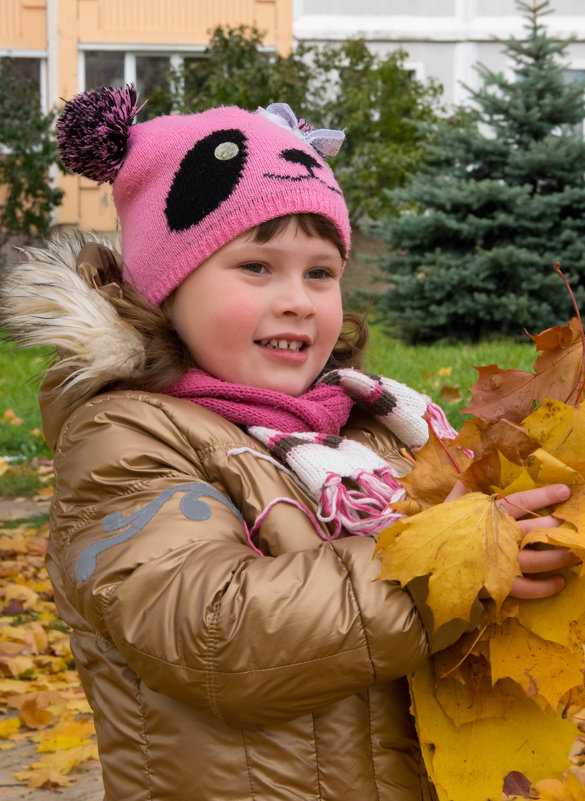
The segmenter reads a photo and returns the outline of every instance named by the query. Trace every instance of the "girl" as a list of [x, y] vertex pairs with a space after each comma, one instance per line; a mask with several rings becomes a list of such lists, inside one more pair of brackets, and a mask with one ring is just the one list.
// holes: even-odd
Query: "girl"
[[[130, 125], [137, 111], [134, 89], [102, 89], [76, 97], [66, 105], [57, 130], [64, 165], [94, 180], [112, 182], [123, 238], [122, 260], [103, 244], [77, 236], [36, 252], [7, 278], [4, 290], [7, 321], [17, 339], [27, 344], [54, 342], [60, 356], [40, 391], [46, 437], [55, 454], [56, 487], [47, 564], [60, 613], [72, 628], [72, 650], [95, 716], [107, 801], [343, 801], [418, 801], [431, 798], [411, 718], [405, 676], [475, 623], [452, 620], [434, 636], [425, 603], [394, 583], [375, 581], [380, 567], [372, 557], [375, 535], [396, 517], [389, 505], [403, 494], [398, 479], [410, 468], [400, 449], [421, 447], [429, 434], [423, 416], [427, 410], [446, 437], [451, 433], [439, 410], [411, 389], [351, 368], [363, 342], [362, 328], [343, 331], [339, 283], [349, 248], [350, 228], [343, 196], [322, 155], [337, 152], [343, 133], [311, 130], [282, 103], [254, 113], [228, 107]], [[553, 595], [564, 582], [560, 576], [517, 579], [512, 592], [520, 597]], [[568, 488], [556, 484], [515, 498], [524, 509], [536, 509], [567, 498]], [[562, 550], [521, 556], [526, 571], [556, 570], [572, 561]]]

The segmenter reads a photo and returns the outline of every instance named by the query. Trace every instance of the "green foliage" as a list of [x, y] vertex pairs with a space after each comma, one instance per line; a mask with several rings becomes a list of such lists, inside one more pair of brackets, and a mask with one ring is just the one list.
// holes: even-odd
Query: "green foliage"
[[21, 235], [27, 243], [37, 236], [47, 236], [50, 231], [50, 217], [52, 210], [61, 203], [62, 191], [52, 185], [49, 179], [49, 167], [57, 161], [56, 144], [52, 132], [53, 114], [45, 115], [40, 110], [36, 87], [19, 77], [17, 63], [8, 59], [0, 59], [0, 190], [3, 194], [0, 210], [0, 249], [12, 235]]
[[275, 102], [287, 102], [299, 118], [305, 118], [316, 127], [345, 129], [346, 140], [338, 156], [329, 161], [344, 191], [353, 225], [395, 212], [395, 205], [390, 196], [381, 189], [403, 186], [409, 173], [422, 157], [422, 145], [429, 133], [420, 123], [434, 120], [441, 89], [435, 82], [424, 85], [411, 77], [404, 67], [405, 52], [397, 52], [382, 58], [371, 53], [363, 39], [350, 39], [338, 45], [320, 48], [301, 45], [287, 57], [263, 50], [263, 35], [256, 28], [219, 26], [213, 32], [203, 60], [185, 61], [184, 67], [171, 73], [170, 90], [160, 87], [151, 95], [147, 109], [150, 116], [171, 111], [192, 112], [219, 105], [237, 105], [251, 110]]
[[565, 321], [573, 312], [570, 298], [552, 265], [560, 260], [581, 304], [585, 299], [585, 175], [585, 142], [575, 126], [585, 118], [584, 82], [564, 83], [562, 61], [569, 42], [550, 39], [540, 19], [548, 10], [549, 1], [536, 4], [518, 3], [526, 18], [527, 39], [506, 41], [504, 50], [515, 66], [513, 79], [480, 66], [483, 86], [472, 94], [477, 111], [461, 112], [455, 119], [441, 121], [428, 141], [425, 167], [415, 174], [407, 189], [391, 192], [392, 199], [403, 204], [402, 216], [384, 221], [379, 230], [390, 248], [381, 265], [390, 286], [379, 302], [385, 321], [403, 339], [410, 342], [446, 339], [478, 339], [499, 334], [522, 337], [524, 328], [534, 332]]

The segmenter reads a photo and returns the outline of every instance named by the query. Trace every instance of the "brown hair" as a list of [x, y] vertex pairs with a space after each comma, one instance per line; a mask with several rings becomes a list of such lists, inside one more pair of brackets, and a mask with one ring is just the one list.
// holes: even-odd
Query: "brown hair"
[[295, 220], [298, 227], [306, 236], [319, 238], [329, 241], [339, 250], [341, 257], [345, 261], [347, 257], [346, 249], [340, 234], [335, 224], [330, 219], [316, 213], [301, 213], [286, 215], [271, 219], [249, 230], [252, 240], [263, 244], [271, 240], [284, 230], [291, 220]]
[[[186, 346], [179, 337], [172, 323], [170, 314], [171, 296], [163, 301], [159, 307], [154, 306], [129, 284], [125, 283], [121, 287], [121, 296], [108, 298], [122, 318], [132, 325], [143, 337], [145, 348], [145, 361], [143, 370], [134, 373], [125, 383], [129, 388], [140, 388], [152, 391], [162, 391], [179, 379], [187, 369], [196, 366]], [[257, 226], [250, 231], [252, 238], [259, 243], [268, 242], [284, 229], [291, 219], [295, 219], [299, 227], [306, 235], [318, 237], [331, 241], [338, 249], [344, 261], [346, 257], [344, 244], [335, 225], [327, 218], [314, 214], [298, 214], [272, 219]], [[364, 317], [352, 311], [346, 311], [344, 315], [341, 334], [324, 369], [329, 370], [344, 367], [359, 367], [368, 341], [368, 328]]]

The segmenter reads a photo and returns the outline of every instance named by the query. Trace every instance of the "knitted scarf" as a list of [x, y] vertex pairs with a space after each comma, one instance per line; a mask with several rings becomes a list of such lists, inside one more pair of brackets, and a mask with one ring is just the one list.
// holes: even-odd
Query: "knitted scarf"
[[[167, 394], [192, 401], [245, 428], [248, 433], [267, 447], [271, 456], [246, 448], [238, 449], [237, 453], [248, 452], [271, 461], [290, 475], [317, 504], [317, 521], [306, 506], [291, 499], [277, 498], [262, 513], [249, 533], [250, 544], [256, 550], [251, 539], [272, 506], [278, 502], [295, 503], [311, 518], [322, 539], [336, 539], [344, 532], [356, 535], [375, 535], [402, 516], [391, 505], [407, 496], [389, 464], [367, 446], [339, 435], [354, 405], [363, 407], [376, 417], [411, 451], [419, 450], [428, 439], [430, 425], [440, 438], [453, 439], [456, 435], [441, 409], [426, 396], [396, 381], [348, 367], [324, 374], [314, 387], [297, 397], [275, 391], [224, 382], [198, 369], [191, 369], [177, 382], [166, 390]], [[326, 534], [318, 522], [332, 525], [332, 533]]]

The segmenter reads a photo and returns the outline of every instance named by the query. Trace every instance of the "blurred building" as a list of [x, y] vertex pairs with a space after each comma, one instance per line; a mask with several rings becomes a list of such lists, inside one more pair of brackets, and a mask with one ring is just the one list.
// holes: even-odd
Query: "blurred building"
[[[339, 42], [350, 36], [364, 36], [373, 51], [382, 54], [402, 47], [408, 54], [407, 67], [421, 81], [433, 76], [443, 84], [445, 102], [450, 105], [465, 103], [470, 96], [465, 86], [476, 87], [481, 83], [474, 66], [479, 62], [496, 71], [512, 72], [498, 39], [524, 36], [523, 19], [514, 0], [359, 0], [239, 0], [0, 0], [0, 56], [18, 59], [19, 71], [38, 82], [40, 102], [45, 110], [58, 106], [77, 92], [106, 84], [117, 85], [134, 82], [144, 99], [152, 85], [164, 83], [167, 69], [185, 59], [201, 59], [212, 28], [218, 25], [255, 25], [266, 33], [266, 48], [286, 54], [295, 41], [311, 44]], [[96, 187], [92, 181], [73, 176], [57, 177], [66, 193], [64, 201], [54, 222], [111, 231], [116, 223], [109, 186]], [[563, 38], [573, 36], [566, 75], [568, 81], [585, 77], [585, 5], [583, 0], [551, 0], [554, 13], [542, 18], [551, 33]]]
[[[150, 85], [164, 83], [169, 65], [178, 65], [184, 59], [201, 59], [209, 36], [209, 31], [218, 25], [254, 25], [266, 33], [265, 42], [268, 48], [284, 53], [290, 50], [292, 39], [292, 0], [0, 0], [0, 57], [18, 59], [18, 71], [38, 82], [41, 105], [47, 110], [58, 106], [77, 92], [107, 84], [112, 85], [135, 83], [142, 97], [147, 97]], [[59, 176], [58, 180], [66, 192], [64, 202], [57, 212], [56, 223], [79, 225], [85, 229], [112, 230], [116, 223], [109, 185], [97, 188], [94, 182], [75, 176]]]
[[[358, 0], [294, 0], [294, 40], [308, 44], [335, 43], [352, 36], [364, 36], [373, 51], [382, 54], [400, 48], [408, 53], [407, 67], [420, 79], [434, 77], [443, 84], [445, 102], [450, 105], [465, 103], [470, 96], [464, 85], [476, 88], [482, 83], [474, 67], [479, 61], [493, 71], [511, 72], [511, 66], [502, 53], [502, 45], [493, 38], [505, 39], [512, 35], [519, 39], [525, 36], [524, 20], [514, 0]], [[570, 67], [566, 75], [567, 81], [585, 77], [585, 3], [581, 0], [551, 0], [552, 14], [541, 17], [551, 35], [563, 38], [574, 36], [576, 41], [569, 48]]]

